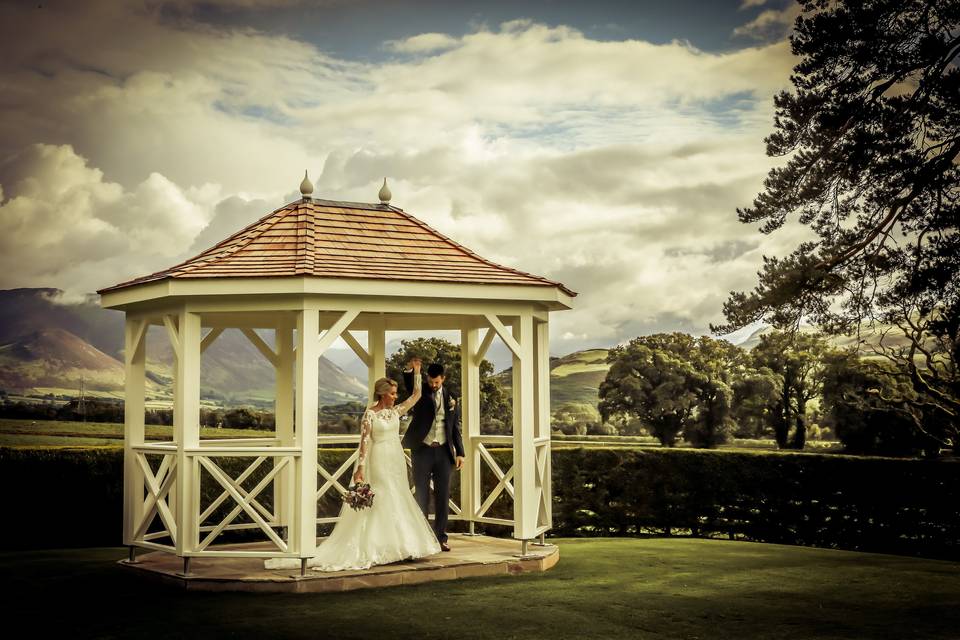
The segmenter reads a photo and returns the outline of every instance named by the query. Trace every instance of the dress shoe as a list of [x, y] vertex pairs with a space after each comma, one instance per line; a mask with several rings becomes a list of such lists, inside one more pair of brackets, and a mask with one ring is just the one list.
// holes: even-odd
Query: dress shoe
[[448, 552], [451, 550], [449, 545], [445, 542], [440, 542], [440, 546], [442, 551], [444, 552]]

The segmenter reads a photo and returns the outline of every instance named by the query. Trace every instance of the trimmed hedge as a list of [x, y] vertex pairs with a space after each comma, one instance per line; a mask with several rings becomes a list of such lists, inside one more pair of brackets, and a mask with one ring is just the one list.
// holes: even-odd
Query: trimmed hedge
[[[935, 461], [806, 454], [754, 453], [681, 449], [608, 449], [590, 448], [553, 451], [554, 535], [570, 536], [693, 535], [944, 558], [960, 560], [960, 461]], [[0, 449], [0, 479], [6, 489], [8, 514], [13, 516], [0, 541], [7, 548], [121, 545], [122, 515], [122, 450], [117, 448]], [[334, 469], [350, 453], [346, 450], [320, 449], [321, 465]], [[221, 491], [204, 470], [202, 478], [204, 509]], [[487, 515], [511, 518], [512, 502], [502, 494]], [[222, 457], [215, 461], [236, 477], [250, 460]], [[334, 496], [329, 496], [318, 506], [322, 515], [331, 515], [340, 507]], [[497, 450], [490, 452], [504, 470], [510, 466], [511, 450]], [[215, 523], [236, 505], [228, 499], [206, 523]], [[509, 536], [510, 528], [478, 525], [478, 531]], [[251, 489], [270, 467], [265, 463], [243, 486]], [[496, 481], [482, 463], [485, 495]], [[263, 506], [271, 507], [272, 491], [261, 493]], [[452, 494], [458, 496], [459, 474], [454, 474]], [[464, 523], [451, 523], [451, 530], [463, 530]]]
[[934, 461], [807, 454], [755, 453], [673, 449], [629, 450], [578, 449], [554, 452], [554, 533], [558, 535], [692, 535], [954, 559], [960, 559], [960, 462]]

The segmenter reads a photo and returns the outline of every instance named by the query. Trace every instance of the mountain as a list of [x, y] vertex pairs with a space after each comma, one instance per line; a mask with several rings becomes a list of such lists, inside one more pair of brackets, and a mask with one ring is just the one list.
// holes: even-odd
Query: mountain
[[[879, 324], [872, 330], [865, 330], [858, 336], [854, 335], [826, 336], [828, 344], [836, 348], [851, 348], [861, 344], [861, 352], [864, 357], [870, 357], [872, 348], [879, 346], [881, 338], [885, 347], [892, 348], [909, 346], [909, 341], [901, 329], [895, 325]], [[752, 333], [743, 341], [737, 345], [749, 350], [759, 345], [761, 336], [771, 333], [776, 330], [770, 326], [763, 326]], [[800, 333], [809, 334], [818, 333], [818, 328], [808, 325], [801, 325], [799, 329]]]
[[[77, 395], [81, 377], [89, 395], [121, 398], [123, 394], [123, 316], [121, 312], [101, 308], [93, 295], [74, 304], [64, 303], [60, 289], [45, 288], [0, 290], [0, 388], [23, 395]], [[201, 398], [222, 403], [269, 405], [273, 402], [275, 375], [273, 367], [238, 329], [225, 330], [204, 353], [201, 362]], [[172, 398], [173, 354], [164, 329], [152, 326], [147, 335], [147, 394], [149, 399], [162, 403]], [[320, 379], [318, 393], [322, 405], [367, 398], [366, 384], [322, 356], [319, 363]], [[268, 345], [273, 343], [272, 330], [260, 333]]]
[[[566, 403], [589, 404], [595, 406], [598, 402], [598, 391], [600, 384], [604, 379], [609, 368], [606, 360], [608, 349], [590, 349], [572, 353], [562, 357], [550, 357], [550, 388], [551, 404], [554, 408]], [[512, 389], [512, 367], [496, 374], [505, 389]]]
[[[0, 388], [36, 394], [76, 395], [82, 379], [86, 391], [95, 396], [121, 396], [124, 380], [124, 368], [121, 362], [65, 329], [55, 328], [29, 332], [10, 342], [0, 345]], [[151, 380], [148, 384], [148, 394], [156, 395], [163, 390]]]

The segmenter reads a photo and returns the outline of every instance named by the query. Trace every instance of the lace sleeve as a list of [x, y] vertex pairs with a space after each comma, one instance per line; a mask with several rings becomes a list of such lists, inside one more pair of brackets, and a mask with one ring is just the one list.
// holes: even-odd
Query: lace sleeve
[[358, 452], [357, 467], [363, 470], [370, 445], [372, 430], [372, 422], [373, 412], [368, 409], [363, 415], [361, 419], [361, 431]]
[[410, 397], [400, 404], [395, 406], [395, 409], [399, 416], [405, 415], [416, 403], [420, 398], [422, 394], [422, 376], [415, 373], [413, 377], [413, 392]]

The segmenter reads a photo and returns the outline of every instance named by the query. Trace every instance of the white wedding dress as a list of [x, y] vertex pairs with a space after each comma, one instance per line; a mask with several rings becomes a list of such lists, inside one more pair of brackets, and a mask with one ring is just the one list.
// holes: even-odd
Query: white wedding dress
[[[344, 503], [332, 534], [318, 546], [315, 556], [308, 559], [307, 566], [319, 571], [358, 570], [408, 559], [428, 556], [441, 552], [435, 533], [420, 509], [409, 487], [405, 458], [399, 437], [399, 419], [420, 398], [419, 387], [410, 398], [399, 405], [378, 411], [367, 410], [362, 417], [358, 464], [364, 468], [364, 479], [375, 493], [373, 506], [356, 511]], [[273, 558], [265, 561], [266, 569], [300, 569], [299, 558]]]

